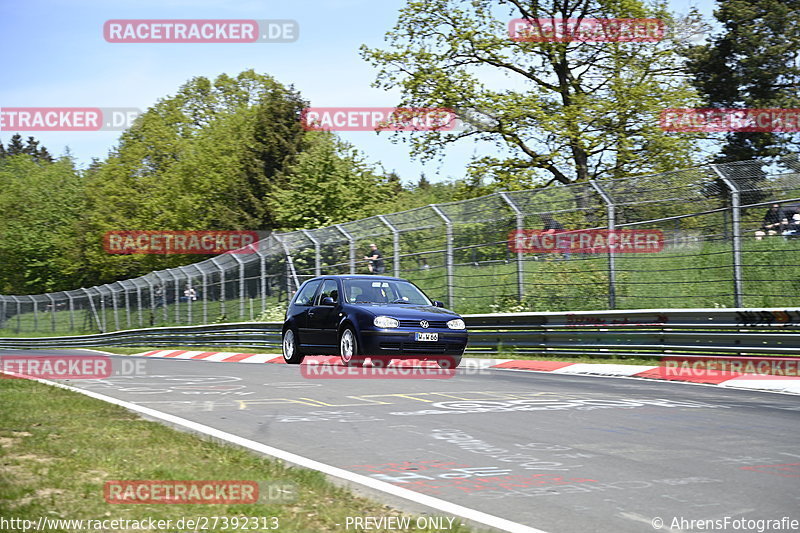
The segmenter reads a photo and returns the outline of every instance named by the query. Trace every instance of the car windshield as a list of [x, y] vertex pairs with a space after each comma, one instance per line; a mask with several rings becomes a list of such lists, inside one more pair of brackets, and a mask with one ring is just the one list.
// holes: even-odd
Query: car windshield
[[347, 279], [343, 281], [346, 301], [353, 304], [366, 303], [390, 303], [403, 304], [432, 305], [431, 301], [412, 283], [405, 281], [361, 279]]

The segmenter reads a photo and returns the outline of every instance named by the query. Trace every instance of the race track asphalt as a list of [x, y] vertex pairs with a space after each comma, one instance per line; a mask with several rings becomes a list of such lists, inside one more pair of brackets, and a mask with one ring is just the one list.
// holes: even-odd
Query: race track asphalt
[[[213, 363], [195, 360], [153, 359], [111, 356], [118, 374], [99, 380], [62, 380], [70, 385], [168, 413], [332, 465], [549, 532], [560, 533], [654, 532], [661, 521], [663, 531], [701, 531], [690, 520], [718, 520], [758, 529], [759, 523], [734, 521], [800, 519], [800, 396], [726, 389], [680, 383], [494, 370], [459, 372], [451, 379], [310, 379], [301, 375], [299, 367], [274, 364]], [[42, 350], [22, 354], [79, 354], [88, 352]], [[22, 353], [1, 349], [0, 355]], [[791, 531], [774, 526], [770, 531]]]

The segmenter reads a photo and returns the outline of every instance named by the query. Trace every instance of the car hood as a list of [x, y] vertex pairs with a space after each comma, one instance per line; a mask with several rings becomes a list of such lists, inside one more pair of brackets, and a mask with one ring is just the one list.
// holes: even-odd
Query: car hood
[[448, 320], [461, 317], [456, 313], [449, 310], [432, 306], [401, 304], [364, 304], [358, 306], [368, 311], [376, 316], [381, 315], [385, 315], [400, 319], [405, 319]]

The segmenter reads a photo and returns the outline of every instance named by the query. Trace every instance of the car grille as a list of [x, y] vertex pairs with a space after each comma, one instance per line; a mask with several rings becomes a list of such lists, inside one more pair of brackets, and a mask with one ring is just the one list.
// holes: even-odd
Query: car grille
[[402, 344], [398, 342], [396, 343], [392, 342], [388, 342], [386, 343], [382, 343], [380, 344], [380, 348], [386, 350], [400, 350], [402, 346]]
[[405, 352], [412, 352], [433, 354], [444, 353], [453, 353], [460, 354], [464, 351], [465, 346], [461, 344], [441, 344], [426, 342], [404, 342], [402, 348]]
[[[420, 320], [399, 320], [399, 327], [410, 328], [421, 328]], [[447, 329], [447, 321], [442, 321], [432, 320], [434, 321], [429, 320], [429, 328]]]

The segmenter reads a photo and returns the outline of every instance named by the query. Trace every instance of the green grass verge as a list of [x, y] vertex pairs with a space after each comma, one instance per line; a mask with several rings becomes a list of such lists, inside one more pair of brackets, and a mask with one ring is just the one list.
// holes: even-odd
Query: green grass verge
[[[37, 521], [42, 516], [58, 519], [172, 519], [174, 525], [180, 517], [216, 516], [239, 517], [278, 517], [280, 531], [295, 533], [343, 531], [346, 516], [400, 516], [400, 512], [389, 507], [354, 495], [347, 490], [333, 485], [319, 472], [286, 466], [276, 460], [259, 456], [240, 448], [219, 444], [143, 419], [128, 410], [70, 391], [26, 380], [0, 379], [0, 463], [0, 516]], [[193, 505], [108, 504], [103, 497], [104, 482], [109, 480], [249, 480], [295, 484], [297, 488], [297, 501], [281, 504]], [[450, 531], [467, 532], [462, 525]], [[49, 528], [49, 532], [77, 530]], [[247, 531], [233, 528], [224, 531]], [[157, 531], [178, 531], [172, 528]]]

